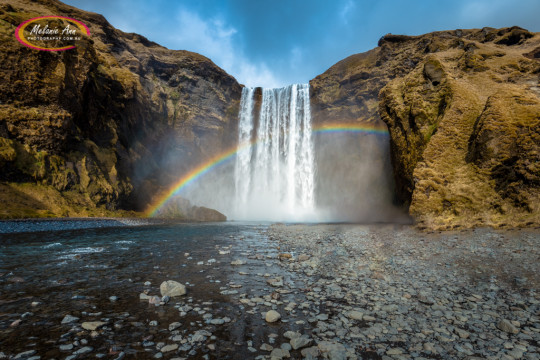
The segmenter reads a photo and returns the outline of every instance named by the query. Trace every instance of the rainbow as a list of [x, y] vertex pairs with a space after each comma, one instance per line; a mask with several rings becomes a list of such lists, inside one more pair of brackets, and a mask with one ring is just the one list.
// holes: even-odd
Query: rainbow
[[[207, 173], [234, 158], [236, 154], [257, 144], [255, 140], [251, 142], [238, 146], [216, 155], [202, 164], [193, 169], [186, 174], [175, 183], [149, 207], [145, 213], [149, 218], [155, 216], [158, 212], [168, 201], [172, 197], [178, 194], [185, 187], [199, 179]], [[388, 132], [385, 128], [368, 125], [337, 123], [332, 123], [312, 128], [312, 133], [353, 133], [370, 134], [388, 136]]]

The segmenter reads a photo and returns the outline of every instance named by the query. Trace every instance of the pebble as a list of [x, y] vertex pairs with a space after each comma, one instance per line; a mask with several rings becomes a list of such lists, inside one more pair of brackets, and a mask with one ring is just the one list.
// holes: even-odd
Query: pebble
[[63, 324], [67, 324], [75, 322], [79, 320], [79, 318], [71, 315], [65, 315], [61, 323]]
[[166, 345], [161, 348], [160, 351], [163, 353], [165, 353], [173, 351], [178, 349], [179, 348], [178, 344], [169, 344], [171, 345]]
[[281, 315], [276, 311], [275, 310], [271, 310], [267, 312], [265, 316], [265, 320], [270, 323], [276, 322], [277, 321], [281, 319]]
[[162, 282], [160, 286], [160, 292], [162, 296], [167, 296], [171, 297], [182, 296], [186, 294], [186, 287], [182, 284], [173, 280], [169, 280]]
[[91, 322], [83, 322], [81, 325], [82, 328], [86, 330], [92, 331], [96, 330], [101, 327], [107, 324], [106, 322], [98, 321], [93, 321]]
[[519, 329], [514, 326], [509, 320], [505, 319], [502, 320], [497, 323], [497, 328], [498, 328], [502, 331], [507, 332], [505, 333], [515, 334], [519, 333]]

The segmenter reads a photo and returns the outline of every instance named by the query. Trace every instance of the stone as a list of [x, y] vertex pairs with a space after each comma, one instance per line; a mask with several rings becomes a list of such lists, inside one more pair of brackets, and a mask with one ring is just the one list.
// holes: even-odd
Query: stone
[[163, 353], [165, 353], [170, 352], [178, 349], [179, 348], [178, 344], [169, 344], [164, 346], [159, 350]]
[[393, 355], [399, 355], [403, 354], [403, 350], [399, 348], [393, 348], [386, 351], [386, 354], [390, 356]]
[[93, 347], [87, 346], [86, 346], [79, 349], [72, 354], [76, 355], [80, 355], [88, 353], [92, 351], [93, 351]]
[[37, 351], [35, 350], [30, 350], [16, 354], [13, 358], [15, 360], [21, 359], [25, 359], [36, 354]]
[[235, 260], [231, 262], [231, 265], [236, 266], [242, 265], [246, 264], [246, 262], [241, 260]]
[[289, 351], [279, 348], [275, 348], [271, 351], [270, 356], [271, 359], [276, 359], [289, 358], [290, 356], [290, 355]]
[[301, 262], [306, 261], [310, 259], [310, 256], [306, 254], [300, 254], [297, 259]]
[[98, 321], [93, 321], [89, 322], [83, 322], [81, 325], [83, 329], [91, 331], [97, 330], [99, 328], [107, 324], [106, 322]]
[[519, 329], [514, 326], [509, 320], [504, 319], [500, 321], [499, 321], [496, 327], [502, 331], [513, 334], [517, 334], [519, 331]]
[[307, 346], [311, 344], [312, 343], [312, 339], [311, 339], [306, 336], [300, 336], [302, 337], [297, 337], [290, 340], [290, 343], [293, 349], [296, 350]]
[[265, 316], [265, 320], [270, 323], [272, 323], [278, 321], [281, 317], [281, 316], [278, 312], [274, 310], [271, 310], [267, 312]]
[[149, 300], [149, 304], [158, 305], [161, 303], [161, 298], [158, 296], [151, 296], [150, 298], [149, 296], [148, 302]]
[[169, 280], [162, 282], [160, 286], [160, 291], [162, 296], [166, 296], [173, 297], [182, 296], [186, 294], [186, 288], [184, 285], [172, 280]]
[[60, 345], [59, 347], [60, 351], [71, 351], [73, 348], [74, 347], [73, 344], [63, 344], [65, 345]]
[[261, 350], [266, 351], [272, 351], [273, 349], [274, 348], [270, 345], [265, 343], [263, 343], [260, 348]]
[[139, 295], [139, 299], [142, 300], [149, 300], [150, 298], [150, 296], [145, 293], [140, 293]]
[[329, 359], [334, 360], [347, 360], [347, 352], [345, 346], [341, 343], [329, 341], [322, 341], [317, 344], [319, 350], [323, 355]]
[[71, 315], [65, 315], [61, 323], [63, 324], [67, 324], [75, 322], [79, 320], [79, 318]]
[[363, 316], [363, 313], [359, 311], [355, 310], [354, 310], [347, 312], [347, 317], [353, 320], [362, 320]]
[[283, 335], [284, 337], [288, 339], [292, 339], [300, 337], [302, 335], [298, 332], [290, 331], [286, 331]]
[[173, 331], [177, 329], [183, 325], [179, 322], [174, 322], [170, 324], [169, 325], [168, 327], [169, 331]]

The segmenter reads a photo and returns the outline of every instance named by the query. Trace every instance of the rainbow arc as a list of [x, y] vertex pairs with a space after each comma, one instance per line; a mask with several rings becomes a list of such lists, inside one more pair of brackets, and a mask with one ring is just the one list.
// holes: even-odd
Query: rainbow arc
[[[146, 215], [151, 217], [156, 215], [159, 211], [167, 202], [172, 197], [179, 194], [184, 188], [193, 183], [214, 169], [235, 158], [236, 154], [242, 151], [245, 151], [251, 147], [256, 145], [258, 141], [253, 141], [238, 146], [216, 155], [211, 158], [204, 163], [194, 168], [176, 182], [146, 211]], [[385, 128], [377, 126], [342, 123], [332, 123], [312, 128], [312, 132], [316, 134], [341, 133], [350, 133], [369, 134], [387, 136], [388, 132]]]

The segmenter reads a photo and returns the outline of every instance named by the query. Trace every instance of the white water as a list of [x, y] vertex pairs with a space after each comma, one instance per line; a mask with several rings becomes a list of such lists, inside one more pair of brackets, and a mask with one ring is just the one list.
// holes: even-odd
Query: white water
[[234, 218], [238, 220], [304, 221], [315, 220], [314, 176], [315, 172], [308, 84], [296, 84], [284, 88], [262, 89], [262, 99], [259, 114], [254, 114], [255, 88], [243, 88], [239, 117], [238, 142], [241, 149], [236, 159], [235, 170], [235, 211]]

